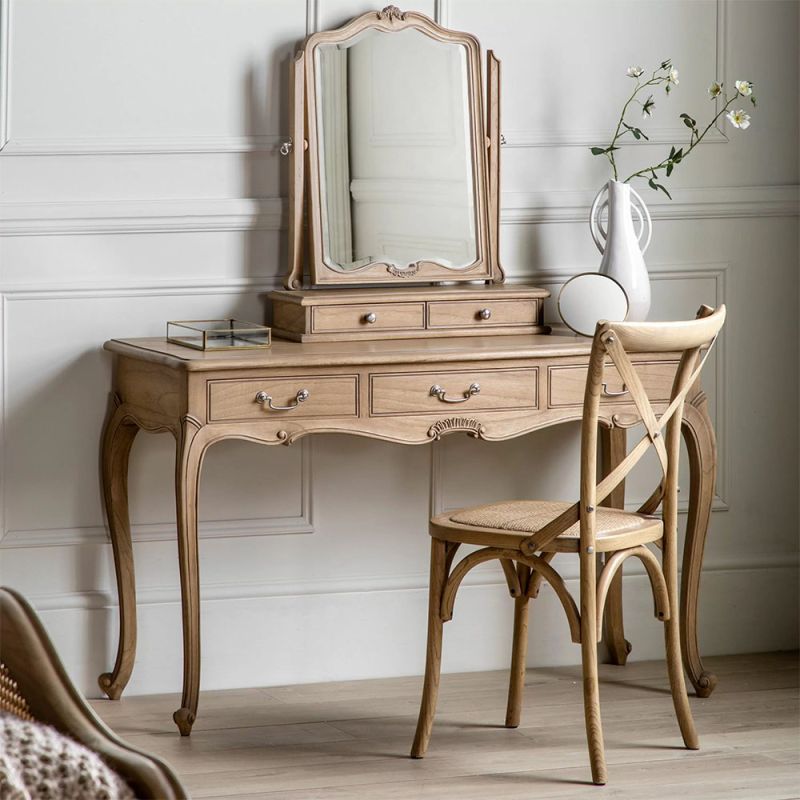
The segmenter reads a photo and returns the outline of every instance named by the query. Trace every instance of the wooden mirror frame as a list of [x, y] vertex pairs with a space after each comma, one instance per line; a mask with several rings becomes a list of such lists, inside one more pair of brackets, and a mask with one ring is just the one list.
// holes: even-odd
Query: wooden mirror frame
[[[289, 271], [284, 281], [286, 289], [301, 289], [303, 280], [303, 224], [306, 205], [308, 212], [309, 279], [312, 286], [409, 284], [443, 281], [460, 283], [470, 281], [503, 282], [504, 274], [499, 262], [498, 244], [499, 226], [499, 112], [500, 63], [489, 50], [487, 56], [488, 116], [484, 118], [483, 95], [479, 40], [470, 34], [444, 28], [425, 15], [415, 12], [403, 12], [394, 6], [388, 6], [381, 11], [363, 14], [337, 29], [314, 33], [307, 38], [303, 49], [298, 52], [292, 66], [290, 108], [291, 145], [290, 152], [289, 223]], [[342, 43], [368, 29], [396, 33], [409, 28], [416, 29], [436, 40], [462, 45], [466, 50], [468, 90], [471, 124], [472, 166], [476, 216], [476, 260], [466, 267], [453, 269], [431, 260], [421, 260], [405, 267], [377, 261], [354, 270], [340, 271], [324, 265], [323, 255], [321, 167], [317, 126], [316, 49], [321, 44]]]

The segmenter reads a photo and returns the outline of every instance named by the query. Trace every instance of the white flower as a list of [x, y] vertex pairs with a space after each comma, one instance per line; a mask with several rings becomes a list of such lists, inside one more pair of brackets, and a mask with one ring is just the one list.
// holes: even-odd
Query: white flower
[[738, 110], [734, 111], [732, 110], [726, 115], [731, 124], [736, 128], [744, 130], [748, 128], [750, 124], [750, 115], [743, 110]]
[[627, 68], [626, 73], [628, 77], [637, 78], [643, 74], [644, 70], [641, 66], [631, 66]]
[[722, 84], [716, 81], [713, 81], [708, 90], [708, 91], [712, 99], [716, 98], [723, 92]]
[[745, 96], [750, 96], [752, 93], [752, 83], [749, 81], [735, 81], [735, 87], [740, 95]]
[[678, 77], [679, 73], [677, 69], [671, 67], [668, 77], [668, 81], [678, 86], [679, 82]]

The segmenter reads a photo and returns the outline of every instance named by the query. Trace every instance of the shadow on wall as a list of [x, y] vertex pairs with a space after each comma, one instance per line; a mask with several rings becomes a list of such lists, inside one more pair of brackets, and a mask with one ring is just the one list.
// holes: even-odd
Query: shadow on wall
[[[245, 130], [253, 137], [262, 135], [277, 136], [282, 139], [289, 137], [288, 119], [290, 66], [296, 46], [278, 48], [260, 64], [253, 64], [248, 70], [243, 81], [245, 120]], [[270, 227], [265, 214], [259, 214], [253, 221], [252, 229], [244, 236], [242, 259], [242, 278], [274, 278], [277, 286], [288, 265], [288, 252], [285, 213], [282, 217], [279, 231]], [[288, 161], [279, 155], [279, 143], [262, 150], [255, 149], [242, 155], [242, 197], [259, 200], [281, 198], [284, 202], [288, 194]], [[269, 104], [265, 77], [270, 75], [277, 75], [281, 88], [278, 108]], [[278, 252], [277, 263], [270, 263], [269, 253]], [[292, 44], [299, 46], [300, 41]]]

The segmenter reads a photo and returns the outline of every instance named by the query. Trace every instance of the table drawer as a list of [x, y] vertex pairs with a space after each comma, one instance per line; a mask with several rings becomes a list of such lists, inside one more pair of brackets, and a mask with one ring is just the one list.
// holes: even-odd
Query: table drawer
[[312, 308], [312, 332], [317, 333], [348, 331], [389, 330], [423, 330], [425, 326], [425, 308], [423, 302], [417, 303], [384, 303], [331, 306], [321, 306]]
[[283, 417], [292, 418], [325, 417], [353, 417], [358, 415], [358, 377], [354, 375], [339, 376], [287, 377], [244, 380], [228, 380], [210, 381], [208, 385], [209, 401], [209, 421], [242, 420], [254, 420]]
[[428, 302], [428, 328], [482, 328], [513, 325], [528, 326], [537, 324], [538, 320], [539, 301], [535, 299], [500, 300], [487, 298], [477, 298], [468, 300]]
[[[430, 414], [461, 410], [465, 412], [478, 411], [532, 409], [537, 407], [538, 383], [538, 368], [531, 367], [522, 369], [470, 370], [378, 374], [370, 375], [370, 412], [372, 416], [391, 415]], [[432, 390], [438, 386], [438, 393]]]
[[[549, 367], [549, 407], [583, 406], [588, 367]], [[633, 362], [635, 367], [651, 402], [669, 400], [677, 365], [675, 361], [658, 361], [654, 362]], [[606, 364], [603, 381], [606, 385], [606, 391], [610, 393], [623, 391], [623, 383], [615, 367]], [[619, 396], [610, 396], [604, 392], [602, 399], [602, 403], [632, 403], [629, 392]]]

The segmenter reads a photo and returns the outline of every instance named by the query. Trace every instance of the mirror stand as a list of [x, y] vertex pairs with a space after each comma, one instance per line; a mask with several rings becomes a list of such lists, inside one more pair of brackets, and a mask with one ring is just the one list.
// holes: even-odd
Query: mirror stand
[[[543, 306], [548, 290], [506, 283], [499, 257], [500, 209], [500, 62], [491, 50], [487, 52], [485, 114], [478, 40], [469, 34], [445, 29], [424, 15], [390, 7], [360, 16], [338, 29], [310, 35], [290, 66], [290, 139], [281, 151], [289, 157], [289, 267], [282, 290], [272, 292], [274, 336], [300, 342], [455, 336], [545, 333]], [[407, 65], [426, 60], [432, 79], [411, 85]], [[460, 253], [447, 252], [446, 230], [455, 242], [468, 231]], [[363, 231], [389, 228], [384, 240], [370, 241]], [[418, 117], [428, 124], [424, 134], [407, 126]], [[423, 94], [435, 92], [438, 76], [441, 95], [426, 101]], [[367, 198], [363, 206], [356, 206], [357, 186]], [[395, 177], [398, 163], [409, 168], [407, 176]], [[454, 165], [440, 166], [452, 152]], [[383, 224], [373, 219], [382, 210]], [[309, 270], [304, 289], [304, 262]], [[367, 81], [363, 64], [371, 65]]]

